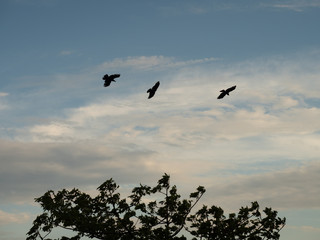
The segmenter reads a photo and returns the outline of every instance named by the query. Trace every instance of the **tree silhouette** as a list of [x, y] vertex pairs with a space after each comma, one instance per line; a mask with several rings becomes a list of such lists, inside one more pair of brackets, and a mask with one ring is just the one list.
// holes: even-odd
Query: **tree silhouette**
[[73, 231], [76, 235], [70, 238], [62, 235], [61, 240], [78, 240], [84, 237], [99, 239], [122, 240], [183, 240], [187, 239], [182, 233], [183, 229], [193, 235], [197, 239], [275, 239], [279, 239], [279, 232], [285, 224], [285, 219], [277, 218], [277, 212], [268, 208], [264, 209], [265, 217], [261, 216], [258, 203], [254, 202], [251, 208], [241, 208], [238, 214], [230, 214], [228, 219], [223, 214], [223, 209], [213, 206], [209, 208], [204, 206], [192, 216], [191, 211], [205, 192], [205, 187], [199, 186], [195, 192], [190, 194], [190, 199], [181, 199], [176, 187], [170, 185], [170, 176], [165, 173], [154, 188], [143, 184], [134, 188], [131, 195], [126, 199], [120, 199], [119, 187], [111, 178], [98, 187], [99, 194], [93, 198], [89, 195], [76, 189], [69, 191], [64, 189], [56, 193], [51, 190], [35, 200], [43, 207], [43, 213], [36, 217], [31, 228], [27, 234], [27, 240], [46, 239], [54, 228], [61, 228]]
[[191, 221], [191, 226], [188, 230], [193, 235], [201, 239], [219, 240], [242, 239], [250, 240], [279, 239], [280, 237], [279, 231], [285, 226], [286, 219], [277, 217], [277, 211], [273, 211], [270, 207], [263, 210], [264, 214], [262, 215], [259, 209], [259, 204], [256, 202], [252, 202], [250, 207], [241, 207], [237, 216], [235, 213], [229, 214], [228, 219], [223, 213], [225, 212], [219, 207], [213, 206], [210, 208], [204, 206], [193, 215], [188, 217], [188, 221]]

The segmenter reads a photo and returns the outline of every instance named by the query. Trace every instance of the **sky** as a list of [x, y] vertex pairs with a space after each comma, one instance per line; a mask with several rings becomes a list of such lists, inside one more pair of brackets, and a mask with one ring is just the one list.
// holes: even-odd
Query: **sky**
[[[95, 194], [95, 188], [111, 177], [120, 185], [123, 196], [140, 183], [154, 186], [164, 173], [171, 175], [171, 182], [185, 198], [201, 184], [208, 190], [198, 204], [222, 206], [226, 213], [234, 212], [253, 201], [258, 201], [261, 207], [271, 207], [278, 211], [279, 217], [287, 217], [287, 224], [281, 232], [281, 240], [318, 240], [320, 233], [320, 33], [320, 0], [211, 0], [137, 1], [121, 0], [95, 1], [73, 0], [1, 0], [0, 5], [0, 194], [0, 240], [23, 240], [36, 216], [41, 213], [41, 207], [33, 200], [49, 190], [55, 190], [78, 188], [82, 191]], [[103, 88], [103, 74], [122, 74], [107, 88]], [[159, 80], [160, 86], [153, 99], [147, 99], [147, 90]], [[238, 86], [230, 95], [218, 100], [219, 91], [234, 85]]]

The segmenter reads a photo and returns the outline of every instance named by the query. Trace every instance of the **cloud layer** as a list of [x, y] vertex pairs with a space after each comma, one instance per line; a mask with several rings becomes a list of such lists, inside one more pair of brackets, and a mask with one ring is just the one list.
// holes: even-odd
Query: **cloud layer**
[[[260, 199], [267, 204], [282, 208], [301, 207], [304, 203], [314, 207], [318, 206], [315, 200], [319, 195], [316, 180], [318, 170], [320, 114], [317, 94], [320, 88], [319, 82], [314, 80], [320, 75], [316, 67], [317, 63], [312, 61], [302, 64], [286, 59], [271, 59], [264, 61], [248, 62], [225, 67], [211, 59], [179, 62], [171, 58], [153, 56], [149, 57], [144, 56], [103, 63], [104, 67], [130, 69], [133, 78], [142, 78], [135, 89], [145, 89], [152, 83], [149, 79], [151, 71], [157, 71], [157, 80], [162, 80], [159, 90], [153, 99], [147, 100], [145, 91], [117, 95], [117, 89], [126, 87], [120, 81], [95, 97], [88, 98], [84, 106], [62, 109], [63, 113], [15, 130], [11, 140], [2, 140], [1, 145], [2, 164], [1, 181], [2, 189], [6, 189], [0, 197], [2, 201], [32, 202], [32, 198], [51, 188], [97, 185], [107, 178], [114, 177], [121, 183], [155, 182], [165, 171], [170, 174], [180, 183], [187, 184], [190, 188], [183, 186], [184, 191], [189, 191], [201, 184], [206, 186], [210, 189], [208, 196], [220, 195], [216, 199], [231, 206], [239, 205], [238, 201]], [[221, 101], [216, 99], [220, 89], [228, 87], [237, 84], [237, 89]], [[135, 84], [122, 77], [129, 88]], [[173, 72], [170, 65], [181, 66], [177, 71]], [[294, 200], [287, 204], [282, 203], [287, 197]], [[305, 193], [310, 195], [305, 201], [301, 201]], [[302, 69], [308, 63], [308, 73]], [[296, 175], [296, 181], [290, 181]], [[305, 184], [308, 188], [300, 188]]]

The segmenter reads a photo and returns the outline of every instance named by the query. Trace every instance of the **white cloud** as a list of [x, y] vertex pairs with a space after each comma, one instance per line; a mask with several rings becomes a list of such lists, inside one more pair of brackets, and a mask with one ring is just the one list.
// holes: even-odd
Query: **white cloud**
[[[113, 133], [113, 130], [136, 136], [137, 131], [133, 129], [137, 126], [145, 125], [158, 128], [157, 138], [167, 142], [183, 145], [187, 139], [200, 145], [200, 140], [193, 139], [196, 132], [203, 142], [211, 137], [231, 140], [263, 135], [270, 136], [282, 134], [310, 134], [319, 130], [320, 126], [318, 121], [320, 113], [319, 108], [306, 105], [305, 98], [316, 97], [320, 84], [312, 79], [320, 75], [310, 72], [303, 74], [289, 64], [278, 67], [278, 61], [273, 62], [242, 65], [229, 69], [214, 71], [210, 69], [194, 67], [185, 68], [171, 75], [170, 82], [165, 75], [166, 82], [162, 83], [155, 97], [148, 101], [144, 92], [133, 93], [121, 98], [114, 95], [105, 95], [97, 101], [81, 107], [67, 110], [65, 118], [48, 124], [35, 125], [28, 131], [39, 136], [61, 139], [89, 139]], [[223, 100], [215, 100], [220, 89], [227, 87], [232, 84], [237, 84], [238, 88]], [[143, 56], [134, 66], [144, 66], [143, 62], [149, 62]], [[165, 59], [157, 56], [153, 59]]]
[[2, 225], [14, 223], [16, 224], [19, 223], [24, 223], [30, 221], [31, 217], [28, 213], [10, 213], [3, 211], [0, 208], [0, 226]]
[[313, 232], [320, 233], [320, 228], [319, 227], [317, 228], [318, 227], [308, 226], [300, 226], [302, 227], [298, 227], [303, 231], [309, 232]]
[[279, 98], [275, 100], [278, 102], [274, 105], [274, 109], [288, 109], [293, 107], [298, 106], [299, 102], [298, 100], [291, 98], [293, 97], [287, 96], [279, 96], [281, 97], [277, 97]]
[[303, 11], [307, 8], [319, 8], [320, 6], [320, 1], [318, 0], [290, 0], [286, 1], [283, 1], [280, 3], [273, 4], [273, 7], [276, 8], [286, 9], [299, 12]]
[[[159, 176], [162, 174], [156, 169], [150, 169], [147, 163], [155, 153], [147, 149], [137, 148], [128, 144], [121, 146], [119, 142], [89, 141], [66, 143], [32, 143], [22, 142], [0, 141], [1, 159], [0, 180], [0, 200], [2, 204], [10, 202], [10, 203], [31, 204], [34, 202], [34, 198], [40, 196], [49, 189], [58, 189], [65, 188], [94, 186], [94, 189], [105, 180], [112, 177], [119, 183], [129, 183], [149, 178], [155, 175]], [[141, 171], [145, 172], [141, 177]]]
[[74, 52], [70, 50], [64, 50], [60, 52], [59, 55], [63, 56], [67, 56], [73, 54]]
[[59, 137], [63, 135], [72, 135], [73, 133], [73, 132], [67, 125], [59, 123], [51, 123], [48, 125], [39, 125], [33, 126], [30, 130], [31, 133], [39, 135], [45, 135], [55, 137]]
[[[299, 159], [313, 159], [317, 154], [318, 149], [316, 143], [319, 139], [320, 123], [319, 125], [320, 112], [319, 108], [314, 106], [308, 106], [304, 100], [310, 96], [315, 96], [320, 86], [314, 79], [320, 74], [312, 71], [304, 73], [293, 63], [282, 59], [265, 62], [256, 61], [216, 71], [212, 66], [203, 68], [196, 66], [182, 69], [171, 75], [169, 82], [166, 75], [154, 99], [147, 100], [144, 92], [137, 92], [124, 96], [118, 97], [111, 90], [91, 103], [76, 108], [66, 109], [62, 117], [57, 119], [25, 128], [17, 138], [21, 141], [50, 142], [97, 141], [101, 144], [116, 146], [133, 146], [133, 149], [142, 149], [159, 153], [157, 160], [148, 161], [149, 166], [165, 170], [170, 168], [173, 159], [177, 159], [177, 167], [183, 159], [187, 159], [190, 167], [190, 174], [196, 174], [195, 168], [201, 173], [203, 167], [193, 168], [193, 161], [199, 160], [206, 162], [212, 159], [226, 159], [222, 165], [216, 160], [212, 165], [224, 167], [230, 163], [231, 159], [239, 158], [243, 162], [248, 156], [255, 159], [273, 157]], [[237, 89], [221, 101], [216, 99], [219, 90], [232, 84], [237, 84]], [[258, 139], [261, 144], [254, 144], [252, 139]], [[159, 163], [160, 158], [170, 158], [170, 160], [163, 160]], [[253, 143], [256, 149], [249, 149]]]
[[198, 15], [200, 15], [204, 14], [208, 12], [208, 9], [204, 6], [190, 6], [188, 9], [190, 13]]
[[254, 199], [265, 206], [271, 206], [277, 209], [297, 209], [312, 208], [318, 209], [320, 206], [318, 199], [320, 198], [319, 183], [319, 179], [320, 167], [318, 159], [317, 161], [305, 164], [300, 167], [289, 168], [284, 170], [262, 174], [246, 175], [248, 176], [242, 175], [235, 176], [231, 179], [220, 180], [218, 185], [215, 183], [212, 187], [208, 189], [206, 200], [213, 199], [217, 204], [233, 209], [239, 205], [239, 201], [242, 205], [246, 204]]
[[171, 68], [171, 69], [179, 67], [187, 66], [202, 63], [214, 61], [217, 59], [211, 58], [197, 59], [185, 61], [179, 61], [172, 57], [158, 56], [138, 56], [136, 57], [118, 58], [111, 61], [106, 62], [97, 67], [97, 70], [100, 71], [105, 69], [109, 69], [130, 68], [140, 70], [162, 70], [167, 68]]
[[[245, 200], [258, 200], [276, 207], [284, 207], [283, 199], [297, 195], [297, 201], [291, 200], [287, 207], [303, 207], [298, 201], [302, 199], [302, 193], [295, 185], [288, 182], [295, 174], [300, 181], [308, 184], [307, 193], [316, 192], [316, 174], [317, 164], [312, 167], [298, 168], [301, 164], [316, 160], [319, 156], [320, 107], [315, 104], [309, 105], [307, 99], [311, 97], [316, 98], [320, 88], [320, 84], [314, 80], [319, 78], [320, 74], [315, 62], [308, 64], [308, 71], [302, 71], [304, 66], [290, 60], [278, 59], [249, 62], [222, 68], [220, 63], [198, 60], [209, 64], [188, 65], [186, 61], [177, 65], [186, 66], [168, 74], [159, 71], [157, 66], [167, 67], [171, 60], [164, 57], [156, 57], [149, 59], [143, 58], [125, 59], [108, 62], [120, 66], [137, 69], [152, 60], [148, 67], [152, 75], [155, 67], [161, 84], [154, 98], [148, 100], [145, 89], [149, 84], [149, 76], [143, 76], [133, 92], [117, 95], [127, 84], [116, 85], [112, 88], [102, 89], [100, 94], [91, 98], [78, 107], [63, 109], [63, 114], [21, 128], [13, 138], [20, 142], [1, 142], [1, 155], [3, 171], [0, 175], [3, 189], [12, 190], [10, 194], [0, 194], [1, 201], [23, 201], [32, 202], [33, 198], [52, 188], [96, 186], [109, 177], [114, 177], [117, 182], [126, 184], [153, 183], [165, 172], [171, 174], [174, 182], [181, 185], [181, 192], [190, 192], [199, 185], [203, 185], [210, 189], [207, 196], [231, 207], [240, 207]], [[222, 100], [216, 99], [220, 89], [228, 87], [237, 84], [237, 89]], [[301, 202], [316, 206], [314, 194]], [[140, 78], [139, 71], [132, 71], [133, 78]], [[243, 193], [228, 191], [234, 188], [242, 189]], [[275, 186], [282, 181], [286, 181], [286, 185]], [[217, 193], [218, 197], [212, 195]]]
[[9, 107], [6, 103], [6, 102], [1, 99], [9, 95], [9, 93], [4, 92], [0, 92], [0, 110], [4, 110], [9, 108]]

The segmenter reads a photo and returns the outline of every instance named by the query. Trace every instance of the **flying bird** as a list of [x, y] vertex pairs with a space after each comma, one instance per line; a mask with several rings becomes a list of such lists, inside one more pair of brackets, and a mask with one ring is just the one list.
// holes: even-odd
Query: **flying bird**
[[120, 77], [120, 74], [113, 74], [111, 75], [105, 74], [102, 79], [106, 82], [104, 82], [104, 87], [108, 87], [111, 83], [111, 81], [117, 82], [113, 79]]
[[152, 98], [155, 94], [155, 93], [157, 90], [160, 84], [159, 80], [152, 88], [148, 89], [147, 93], [149, 93], [148, 99]]
[[217, 99], [222, 99], [225, 95], [229, 95], [230, 92], [236, 89], [236, 85], [234, 86], [233, 86], [225, 90], [224, 90], [219, 91], [221, 92]]

